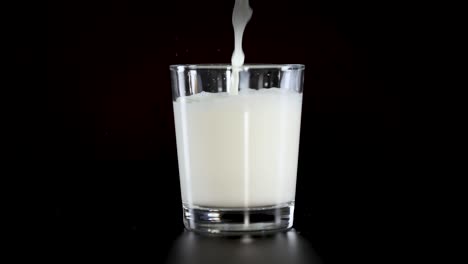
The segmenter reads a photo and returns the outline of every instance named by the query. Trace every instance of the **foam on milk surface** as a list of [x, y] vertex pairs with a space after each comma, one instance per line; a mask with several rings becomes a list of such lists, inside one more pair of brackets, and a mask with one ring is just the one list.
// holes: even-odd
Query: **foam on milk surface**
[[242, 90], [236, 97], [225, 93], [209, 93], [203, 92], [195, 95], [178, 98], [174, 105], [182, 196], [183, 203], [198, 206], [231, 207], [268, 206], [294, 201], [297, 166], [302, 95], [293, 91], [275, 88], [256, 90], [252, 89]]

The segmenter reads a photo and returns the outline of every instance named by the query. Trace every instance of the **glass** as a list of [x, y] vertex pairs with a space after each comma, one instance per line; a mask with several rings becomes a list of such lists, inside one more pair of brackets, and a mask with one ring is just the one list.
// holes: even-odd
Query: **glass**
[[230, 65], [170, 65], [171, 75], [179, 171], [183, 208], [183, 219], [186, 229], [207, 233], [267, 232], [291, 228], [293, 224], [302, 99], [304, 65], [292, 64], [288, 65], [245, 65], [239, 69], [238, 89], [232, 89], [232, 69]]

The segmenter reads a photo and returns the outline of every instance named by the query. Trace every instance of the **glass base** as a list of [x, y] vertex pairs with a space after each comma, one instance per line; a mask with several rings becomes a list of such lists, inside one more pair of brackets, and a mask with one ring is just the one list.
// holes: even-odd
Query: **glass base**
[[294, 206], [294, 202], [266, 207], [240, 208], [220, 208], [204, 207], [183, 205], [183, 218], [185, 227], [190, 230], [207, 234], [238, 235], [244, 233], [256, 233], [261, 234], [286, 230], [292, 227], [293, 223]]

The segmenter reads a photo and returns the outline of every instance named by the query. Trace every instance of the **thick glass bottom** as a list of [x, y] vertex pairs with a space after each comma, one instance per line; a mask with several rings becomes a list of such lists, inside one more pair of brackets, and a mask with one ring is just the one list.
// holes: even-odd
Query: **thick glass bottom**
[[244, 233], [253, 233], [253, 234], [274, 232], [286, 230], [292, 227], [293, 223], [294, 207], [294, 202], [284, 204], [265, 207], [239, 208], [230, 208], [208, 207], [193, 206], [183, 205], [183, 216], [184, 224], [187, 229], [206, 234], [238, 235]]

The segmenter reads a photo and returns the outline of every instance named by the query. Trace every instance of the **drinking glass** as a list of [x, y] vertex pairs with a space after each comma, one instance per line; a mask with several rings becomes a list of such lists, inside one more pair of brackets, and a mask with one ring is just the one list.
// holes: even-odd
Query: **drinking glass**
[[178, 161], [184, 224], [187, 229], [204, 233], [219, 234], [237, 234], [245, 232], [265, 232], [289, 229], [293, 223], [300, 129], [304, 70], [304, 65], [296, 64], [276, 65], [272, 64], [254, 65], [247, 65], [234, 69], [229, 65], [170, 65]]

